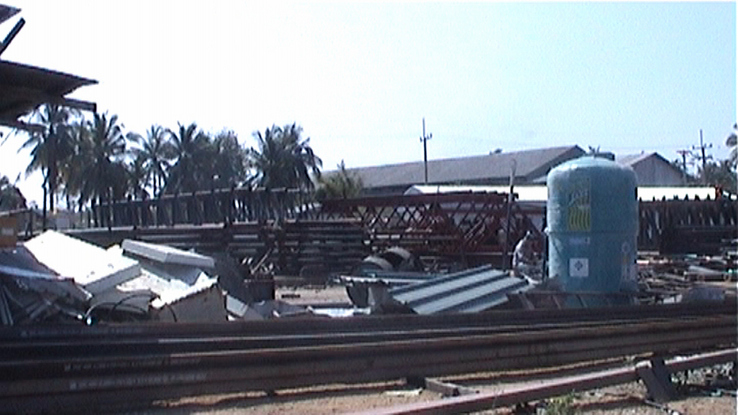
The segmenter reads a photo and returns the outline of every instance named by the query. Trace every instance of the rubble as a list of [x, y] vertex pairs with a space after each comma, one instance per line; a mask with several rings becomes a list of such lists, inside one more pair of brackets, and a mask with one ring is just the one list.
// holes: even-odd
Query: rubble
[[0, 249], [0, 324], [5, 325], [26, 324], [41, 321], [59, 321], [59, 315], [63, 319], [82, 320], [84, 315], [83, 308], [90, 298], [90, 294], [76, 285], [73, 279], [57, 275], [36, 261], [25, 247], [20, 246], [16, 248]]
[[[267, 319], [305, 314], [350, 315], [360, 312], [411, 312], [420, 314], [477, 312], [498, 307], [508, 308], [516, 306], [514, 298], [546, 294], [547, 285], [543, 282], [514, 276], [486, 265], [458, 272], [432, 273], [423, 271], [419, 260], [407, 251], [395, 247], [366, 258], [355, 270], [355, 275], [339, 277], [355, 307], [317, 311], [311, 308], [274, 300], [274, 278], [249, 279], [248, 269], [224, 252], [211, 256], [146, 242], [128, 240], [106, 249], [54, 231], [48, 231], [31, 239], [0, 250], [0, 325], [19, 325], [51, 322], [84, 323], [128, 321], [213, 322], [233, 320]], [[735, 254], [731, 251], [722, 256], [709, 257], [692, 255], [666, 257], [650, 256], [639, 259], [639, 292], [630, 295], [640, 303], [722, 301], [728, 296], [735, 296], [735, 288], [719, 285], [736, 277]]]
[[55, 231], [48, 231], [15, 247], [0, 250], [0, 323], [4, 325], [29, 324], [50, 321], [81, 321], [90, 324], [98, 320], [114, 321], [145, 320], [187, 322], [227, 321], [225, 294], [218, 284], [218, 277], [207, 274], [216, 269], [214, 258], [165, 246], [130, 240], [123, 241], [122, 245], [105, 249]]
[[229, 320], [235, 321], [238, 320], [264, 320], [283, 317], [301, 316], [313, 313], [308, 307], [294, 305], [278, 300], [270, 300], [255, 302], [248, 304], [242, 302], [236, 298], [228, 295], [226, 299]]

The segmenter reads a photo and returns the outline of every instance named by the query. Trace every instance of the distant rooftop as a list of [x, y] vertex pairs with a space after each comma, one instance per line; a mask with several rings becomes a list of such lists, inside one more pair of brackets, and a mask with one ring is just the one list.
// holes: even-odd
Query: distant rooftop
[[[560, 163], [580, 156], [585, 153], [579, 146], [573, 145], [503, 153], [493, 153], [486, 155], [432, 160], [428, 160], [428, 172], [429, 184], [498, 184], [507, 183], [514, 168], [517, 183], [530, 182], [534, 179], [546, 175], [549, 170]], [[424, 165], [422, 161], [407, 163], [348, 169], [360, 177], [366, 189], [393, 189], [402, 192], [409, 186], [424, 182]]]

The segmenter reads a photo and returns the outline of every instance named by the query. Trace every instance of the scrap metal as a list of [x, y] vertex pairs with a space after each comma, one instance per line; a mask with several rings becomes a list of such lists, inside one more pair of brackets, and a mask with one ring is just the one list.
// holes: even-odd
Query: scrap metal
[[417, 283], [391, 289], [387, 293], [394, 301], [407, 307], [420, 314], [446, 313], [450, 312], [469, 313], [484, 311], [508, 301], [508, 294], [526, 292], [534, 287], [528, 280], [510, 275], [507, 271], [496, 270], [490, 266], [483, 266], [477, 268], [441, 276]]
[[[394, 329], [367, 330], [361, 323], [393, 325], [394, 317], [385, 319], [361, 318], [351, 321], [288, 319], [283, 325], [272, 322], [243, 322], [220, 325], [155, 325], [147, 329], [128, 326], [90, 327], [90, 333], [72, 337], [59, 330], [54, 334], [40, 329], [0, 331], [3, 358], [0, 362], [0, 406], [14, 411], [91, 410], [191, 395], [280, 389], [320, 384], [368, 382], [413, 377], [431, 377], [491, 370], [517, 369], [548, 366], [644, 353], [668, 354], [686, 350], [735, 346], [736, 305], [727, 304], [698, 312], [703, 317], [690, 317], [686, 313], [700, 308], [676, 307], [627, 309], [640, 321], [622, 321], [623, 314], [614, 310], [614, 317], [598, 310], [576, 314], [561, 313], [570, 317], [556, 324], [473, 326], [459, 324], [460, 316], [416, 317], [411, 319], [422, 326], [422, 330], [399, 331]], [[514, 322], [518, 313], [507, 312], [491, 317], [483, 314], [462, 316], [471, 322], [494, 319]], [[656, 310], [671, 310], [672, 318], [645, 317], [644, 309], [660, 314]], [[571, 318], [583, 315], [596, 320], [573, 324]], [[225, 337], [213, 334], [222, 330], [238, 334]], [[106, 332], [121, 334], [110, 337]]]

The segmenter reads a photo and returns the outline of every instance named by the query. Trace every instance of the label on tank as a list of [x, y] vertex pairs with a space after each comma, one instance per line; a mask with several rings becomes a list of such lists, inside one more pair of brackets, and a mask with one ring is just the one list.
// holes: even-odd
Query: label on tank
[[569, 187], [568, 200], [568, 230], [575, 232], [589, 232], [591, 228], [590, 182], [588, 177], [574, 181]]
[[569, 273], [570, 277], [577, 278], [585, 278], [589, 276], [589, 269], [588, 258], [569, 258]]
[[575, 246], [589, 246], [591, 241], [590, 237], [583, 236], [585, 237], [571, 237], [569, 241], [570, 245]]

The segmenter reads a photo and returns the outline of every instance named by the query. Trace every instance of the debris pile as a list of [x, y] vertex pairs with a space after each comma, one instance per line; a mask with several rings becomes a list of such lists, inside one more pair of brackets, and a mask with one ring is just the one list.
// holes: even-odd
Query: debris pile
[[242, 276], [226, 265], [219, 264], [211, 257], [166, 246], [125, 239], [122, 244], [105, 249], [55, 231], [48, 231], [25, 242], [0, 249], [0, 325], [77, 322], [91, 324], [97, 321], [142, 321], [201, 322], [226, 321], [230, 318], [263, 318], [261, 309], [243, 311], [252, 308], [246, 290], [234, 290], [237, 297], [231, 297], [219, 284], [220, 274], [228, 274], [225, 279], [235, 286], [246, 284]]
[[638, 262], [639, 272], [639, 286], [642, 297], [654, 302], [722, 301], [726, 295], [735, 295], [734, 291], [724, 289], [729, 286], [736, 287], [733, 283], [738, 277], [738, 268], [736, 264], [736, 253], [731, 251], [725, 251], [721, 256], [682, 255], [676, 256], [662, 256], [654, 255], [641, 257]]
[[362, 276], [342, 276], [341, 281], [346, 284], [351, 299], [358, 307], [369, 307], [376, 313], [410, 312], [418, 314], [457, 313], [470, 313], [484, 311], [508, 303], [509, 296], [527, 292], [535, 287], [535, 283], [529, 279], [511, 275], [506, 271], [497, 270], [487, 265], [457, 272], [433, 274], [406, 271], [362, 270]]

